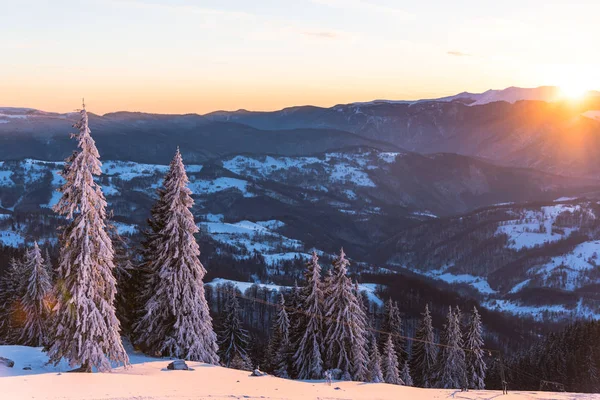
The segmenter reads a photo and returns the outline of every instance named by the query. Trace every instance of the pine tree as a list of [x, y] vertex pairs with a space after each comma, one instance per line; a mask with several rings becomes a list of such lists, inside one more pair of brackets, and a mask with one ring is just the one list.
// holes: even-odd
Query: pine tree
[[359, 380], [366, 380], [366, 371], [364, 367], [367, 361], [364, 352], [365, 343], [364, 339], [365, 335], [366, 316], [357, 297], [351, 281], [347, 274], [347, 267], [349, 263], [342, 248], [338, 258], [334, 261], [333, 270], [327, 297], [325, 301], [325, 311], [328, 326], [324, 341], [327, 359], [326, 365], [332, 369], [340, 369], [342, 374], [359, 373], [353, 378]]
[[429, 388], [433, 387], [435, 382], [435, 373], [437, 354], [437, 348], [434, 342], [435, 338], [432, 323], [432, 318], [427, 304], [424, 313], [422, 314], [423, 318], [417, 330], [413, 347], [412, 360], [412, 368], [415, 384], [420, 387]]
[[269, 355], [271, 359], [269, 361], [276, 376], [284, 378], [289, 378], [291, 374], [289, 370], [291, 364], [290, 361], [291, 352], [290, 331], [290, 323], [285, 304], [285, 299], [282, 293], [280, 297], [279, 309], [273, 327], [273, 334], [271, 339]]
[[[404, 339], [402, 321], [398, 305], [390, 299], [388, 299], [385, 304], [384, 312], [384, 316], [381, 328], [382, 332], [391, 333], [394, 346], [399, 362], [402, 363], [408, 358], [405, 348], [406, 344]], [[381, 345], [382, 349], [386, 340], [383, 336]]]
[[22, 298], [22, 304], [25, 315], [25, 323], [21, 338], [23, 344], [31, 346], [42, 346], [46, 343], [50, 312], [50, 307], [51, 301], [50, 297], [52, 286], [46, 269], [46, 265], [37, 242], [34, 242], [34, 246], [27, 254], [26, 263], [25, 268], [29, 276], [27, 282], [26, 291]]
[[383, 360], [384, 382], [391, 384], [402, 385], [405, 383], [400, 379], [399, 365], [397, 355], [393, 343], [392, 336], [388, 333], [387, 338], [384, 346], [383, 353]]
[[402, 372], [401, 370], [400, 376], [405, 386], [413, 386], [413, 381], [410, 373], [410, 369], [408, 361], [405, 361], [403, 365]]
[[322, 350], [322, 343], [323, 295], [320, 272], [321, 268], [318, 263], [318, 255], [313, 251], [311, 260], [307, 266], [306, 277], [307, 283], [300, 291], [300, 308], [304, 313], [299, 316], [299, 321], [297, 326], [298, 336], [298, 340], [296, 344], [296, 350], [293, 357], [295, 370], [299, 379], [321, 379], [323, 371]]
[[369, 367], [369, 381], [375, 383], [379, 383], [384, 382], [381, 363], [382, 363], [380, 354], [377, 342], [374, 335], [371, 340], [370, 352]]
[[73, 126], [79, 129], [79, 133], [74, 135], [77, 139], [80, 150], [68, 158], [62, 175], [66, 182], [60, 189], [62, 197], [54, 208], [56, 212], [66, 217], [69, 222], [61, 234], [61, 245], [59, 263], [57, 271], [58, 286], [55, 324], [51, 332], [51, 344], [47, 350], [51, 362], [56, 364], [65, 357], [71, 366], [80, 365], [82, 370], [89, 371], [94, 367], [101, 371], [110, 370], [113, 362], [128, 365], [128, 358], [122, 345], [119, 330], [119, 323], [115, 314], [114, 302], [116, 291], [116, 284], [113, 272], [113, 249], [111, 241], [106, 231], [106, 201], [99, 186], [93, 178], [101, 174], [101, 165], [98, 152], [88, 126], [88, 117], [85, 107], [81, 111], [81, 120]]
[[115, 255], [114, 261], [115, 267], [114, 273], [117, 284], [117, 292], [115, 300], [116, 315], [121, 325], [123, 335], [130, 337], [132, 332], [132, 326], [134, 322], [136, 314], [136, 299], [139, 294], [137, 290], [138, 286], [134, 280], [138, 276], [134, 276], [135, 268], [131, 260], [130, 250], [127, 242], [123, 237], [118, 234], [116, 227], [109, 225], [109, 230], [114, 247]]
[[51, 284], [53, 284], [55, 280], [55, 272], [52, 264], [52, 260], [47, 246], [44, 253], [45, 266], [47, 273], [47, 274], [50, 279]]
[[475, 306], [469, 323], [466, 340], [466, 349], [468, 350], [466, 354], [467, 374], [470, 388], [481, 390], [485, 388], [486, 365], [483, 358], [484, 354], [482, 347], [484, 343], [482, 337], [482, 329], [481, 318], [476, 307]]
[[137, 342], [153, 354], [174, 357], [214, 364], [218, 364], [216, 336], [213, 330], [212, 321], [205, 295], [203, 280], [206, 271], [198, 258], [200, 251], [194, 235], [198, 230], [190, 210], [193, 204], [190, 191], [187, 187], [188, 179], [179, 150], [177, 150], [164, 181], [164, 196], [160, 201], [161, 224], [157, 236], [153, 239], [152, 248], [154, 256], [148, 270], [149, 276], [146, 292], [149, 296], [143, 308], [143, 315], [134, 328], [137, 335]]
[[21, 335], [22, 328], [24, 323], [21, 302], [25, 289], [24, 283], [26, 280], [25, 266], [23, 260], [14, 258], [10, 260], [9, 267], [0, 281], [0, 339], [7, 344], [12, 344], [17, 343]]
[[442, 335], [442, 342], [443, 346], [439, 354], [437, 363], [436, 386], [440, 388], [453, 389], [461, 389], [467, 387], [467, 380], [465, 360], [465, 354], [463, 348], [463, 343], [458, 314], [449, 307], [446, 325]]
[[355, 336], [352, 348], [352, 353], [353, 379], [357, 381], [367, 381], [369, 376], [368, 365], [369, 360], [368, 349], [368, 326], [367, 311], [357, 283], [354, 284], [354, 293], [359, 306], [355, 318]]
[[232, 285], [227, 287], [226, 292], [226, 300], [223, 312], [224, 318], [222, 324], [221, 338], [219, 342], [221, 359], [224, 366], [239, 369], [251, 369], [251, 364], [247, 352], [249, 338], [248, 333], [242, 326], [240, 318], [240, 307], [235, 293], [236, 289]]

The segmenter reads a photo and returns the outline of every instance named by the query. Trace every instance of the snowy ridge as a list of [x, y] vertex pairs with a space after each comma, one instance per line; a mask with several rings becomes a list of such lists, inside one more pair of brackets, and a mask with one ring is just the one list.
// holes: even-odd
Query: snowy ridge
[[[394, 162], [399, 153], [379, 153], [376, 159], [380, 162], [373, 164], [373, 155], [367, 152], [358, 154], [328, 153], [323, 157], [279, 157], [267, 156], [263, 157], [237, 156], [223, 162], [223, 167], [236, 174], [257, 180], [268, 179], [283, 182], [291, 177], [304, 176], [308, 178], [302, 187], [318, 190], [327, 190], [322, 187], [316, 186], [308, 181], [320, 175], [327, 177], [330, 182], [362, 187], [375, 187], [375, 183], [370, 179], [367, 170], [381, 168], [390, 163]], [[282, 174], [285, 170], [286, 174]]]

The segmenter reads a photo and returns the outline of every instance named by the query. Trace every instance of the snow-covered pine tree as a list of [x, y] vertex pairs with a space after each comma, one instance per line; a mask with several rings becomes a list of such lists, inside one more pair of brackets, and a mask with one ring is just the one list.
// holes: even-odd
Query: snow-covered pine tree
[[354, 379], [366, 380], [366, 375], [362, 364], [367, 362], [361, 347], [364, 347], [364, 341], [366, 317], [362, 309], [350, 279], [347, 275], [347, 267], [349, 263], [342, 248], [339, 255], [333, 264], [333, 270], [330, 285], [324, 307], [327, 324], [327, 330], [324, 341], [324, 346], [326, 350], [326, 364], [328, 368], [341, 370], [343, 375], [355, 372], [353, 361], [357, 362], [357, 370], [362, 375]]
[[46, 267], [47, 275], [49, 276], [51, 284], [53, 284], [55, 279], [55, 272], [52, 263], [52, 261], [48, 247], [46, 247], [44, 253], [45, 269]]
[[25, 316], [25, 322], [21, 337], [21, 342], [26, 345], [38, 347], [46, 344], [51, 302], [50, 296], [52, 287], [41, 251], [36, 241], [33, 248], [27, 252], [27, 255], [25, 268], [29, 276], [27, 280], [26, 289], [21, 301]]
[[[165, 192], [164, 183], [171, 180], [173, 172], [170, 167], [163, 179], [163, 185], [156, 190], [156, 195], [157, 199], [150, 210], [150, 216], [147, 221], [148, 228], [143, 231], [143, 239], [141, 242], [141, 248], [139, 252], [139, 261], [135, 267], [131, 272], [131, 281], [133, 285], [132, 289], [137, 293], [132, 304], [134, 320], [139, 321], [145, 313], [145, 306], [153, 294], [153, 289], [158, 283], [159, 276], [154, 271], [157, 252], [157, 242], [161, 235], [161, 231], [165, 226], [166, 214], [169, 208], [165, 201]], [[137, 336], [134, 328], [133, 334]], [[136, 341], [140, 339], [135, 337]]]
[[275, 375], [279, 377], [286, 378], [290, 377], [291, 346], [289, 330], [290, 330], [290, 321], [286, 310], [284, 294], [282, 292], [280, 295], [279, 309], [273, 327], [273, 334], [271, 339], [269, 355], [270, 357], [269, 364], [271, 365]]
[[435, 379], [437, 352], [437, 345], [434, 343], [435, 337], [432, 324], [432, 318], [427, 304], [424, 313], [422, 314], [423, 318], [420, 323], [415, 336], [415, 340], [413, 345], [412, 360], [411, 359], [412, 367], [411, 369], [413, 374], [415, 385], [420, 387], [429, 388], [433, 387], [435, 383]]
[[369, 337], [367, 312], [363, 298], [357, 282], [354, 287], [354, 293], [359, 306], [358, 313], [355, 317], [356, 325], [356, 331], [355, 340], [353, 341], [352, 354], [353, 380], [367, 382], [369, 373], [368, 368], [369, 359], [368, 350], [368, 335]]
[[482, 327], [481, 318], [476, 307], [474, 307], [468, 326], [466, 338], [466, 351], [467, 374], [470, 388], [480, 390], [485, 388], [486, 364], [483, 358], [484, 356], [482, 332]]
[[218, 364], [216, 336], [213, 329], [212, 321], [205, 295], [203, 280], [206, 271], [198, 258], [200, 251], [194, 235], [198, 230], [190, 210], [193, 204], [191, 192], [187, 186], [188, 179], [179, 149], [178, 149], [172, 161], [164, 182], [165, 193], [160, 202], [161, 223], [157, 236], [153, 239], [152, 248], [154, 258], [148, 268], [149, 277], [147, 291], [149, 295], [143, 309], [143, 314], [134, 328], [137, 336], [137, 342], [153, 354], [157, 354], [213, 364]]
[[410, 369], [409, 365], [408, 360], [404, 362], [400, 375], [400, 376], [405, 386], [413, 386], [414, 384], [410, 373]]
[[102, 174], [98, 151], [88, 125], [88, 114], [83, 106], [80, 121], [74, 125], [80, 132], [73, 136], [77, 139], [80, 150], [68, 158], [62, 175], [66, 182], [60, 189], [62, 196], [54, 210], [65, 217], [69, 222], [60, 236], [61, 247], [57, 274], [58, 286], [54, 321], [48, 351], [50, 361], [56, 364], [65, 357], [72, 366], [81, 365], [81, 370], [90, 371], [94, 367], [101, 371], [109, 371], [114, 363], [128, 364], [128, 358], [121, 342], [119, 322], [115, 314], [114, 302], [116, 291], [116, 282], [113, 274], [114, 266], [113, 261], [114, 255], [112, 243], [106, 229], [106, 201], [100, 187], [93, 178]]
[[[403, 327], [398, 304], [390, 299], [385, 302], [384, 313], [381, 329], [384, 332], [391, 333], [394, 346], [400, 365], [408, 358], [406, 351], [406, 343], [403, 337]], [[385, 335], [382, 335], [380, 345], [382, 349], [386, 340]]]
[[220, 334], [220, 353], [223, 366], [239, 369], [251, 369], [251, 364], [247, 354], [247, 351], [249, 339], [248, 332], [242, 327], [242, 323], [240, 319], [240, 307], [237, 299], [235, 286], [231, 285], [226, 287], [226, 298], [223, 313], [222, 330]]
[[465, 359], [465, 354], [463, 348], [463, 340], [460, 328], [459, 317], [450, 306], [447, 319], [442, 336], [442, 342], [443, 346], [438, 356], [436, 379], [436, 386], [440, 388], [453, 389], [461, 389], [467, 387], [467, 379]]
[[372, 336], [370, 348], [369, 369], [369, 381], [375, 383], [379, 383], [384, 382], [381, 363], [382, 363], [378, 345], [375, 336]]
[[299, 294], [300, 300], [300, 309], [304, 312], [299, 315], [297, 327], [298, 340], [295, 346], [296, 350], [293, 357], [294, 365], [298, 379], [318, 379], [322, 378], [323, 370], [322, 351], [323, 301], [323, 295], [321, 279], [321, 268], [318, 262], [318, 257], [315, 251], [313, 251], [311, 260], [307, 265], [307, 270], [305, 274], [306, 280], [306, 286], [302, 287]]
[[383, 359], [382, 363], [384, 376], [384, 381], [390, 384], [403, 385], [404, 383], [400, 377], [399, 365], [397, 355], [393, 343], [392, 335], [387, 334], [387, 339], [385, 342], [383, 350]]

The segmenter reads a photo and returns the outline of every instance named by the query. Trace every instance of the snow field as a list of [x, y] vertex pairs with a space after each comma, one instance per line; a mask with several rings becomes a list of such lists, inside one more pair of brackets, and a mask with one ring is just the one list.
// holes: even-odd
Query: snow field
[[[117, 368], [110, 373], [77, 374], [63, 373], [68, 367], [62, 363], [60, 367], [45, 366], [47, 359], [40, 349], [20, 346], [0, 346], [0, 355], [15, 360], [15, 368], [0, 367], [0, 385], [2, 399], [13, 400], [168, 400], [237, 399], [309, 400], [313, 399], [382, 400], [408, 399], [413, 400], [448, 399], [483, 400], [501, 399], [512, 400], [586, 400], [599, 399], [600, 395], [539, 392], [510, 392], [508, 396], [502, 396], [500, 391], [477, 391], [463, 392], [452, 390], [414, 388], [381, 383], [343, 382], [334, 381], [330, 387], [323, 381], [293, 381], [270, 376], [251, 377], [249, 372], [192, 362], [187, 363], [195, 371], [170, 371], [165, 369], [170, 360], [158, 360], [138, 354], [130, 354], [132, 366], [128, 368]], [[23, 367], [32, 367], [28, 372]]]

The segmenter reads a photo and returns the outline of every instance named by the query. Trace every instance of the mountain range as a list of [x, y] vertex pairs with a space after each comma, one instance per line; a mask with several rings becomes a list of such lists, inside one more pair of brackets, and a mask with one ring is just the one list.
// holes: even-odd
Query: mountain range
[[[202, 230], [218, 247], [240, 259], [251, 257], [255, 250], [263, 254], [269, 265], [304, 256], [312, 247], [331, 255], [342, 246], [361, 265], [373, 265], [393, 271], [404, 271], [451, 284], [486, 303], [488, 307], [516, 313], [536, 313], [541, 305], [562, 316], [572, 313], [586, 317], [600, 315], [600, 309], [585, 299], [600, 283], [595, 254], [600, 248], [600, 212], [595, 204], [600, 194], [600, 92], [590, 92], [578, 102], [563, 99], [558, 88], [544, 87], [533, 89], [516, 88], [417, 101], [377, 101], [339, 105], [329, 108], [301, 106], [271, 112], [223, 111], [208, 114], [165, 115], [130, 112], [90, 115], [90, 126], [105, 165], [100, 181], [121, 231], [133, 235], [142, 230], [157, 188], [177, 145], [184, 156], [196, 205], [193, 211]], [[43, 229], [44, 224], [52, 224], [50, 208], [57, 200], [62, 162], [76, 147], [69, 135], [78, 113], [58, 114], [31, 109], [0, 107], [0, 243], [16, 247], [33, 238], [55, 239], [54, 229]]]

